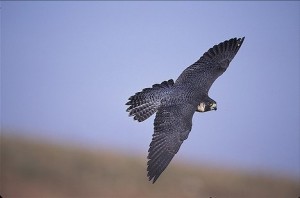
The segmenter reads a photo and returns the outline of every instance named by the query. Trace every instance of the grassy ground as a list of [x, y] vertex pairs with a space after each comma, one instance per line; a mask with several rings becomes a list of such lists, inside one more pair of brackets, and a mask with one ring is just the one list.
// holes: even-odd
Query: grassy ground
[[298, 198], [300, 195], [300, 183], [289, 179], [276, 176], [266, 176], [259, 174], [252, 174], [229, 170], [222, 170], [214, 168], [172, 164], [168, 169], [155, 184], [148, 182], [146, 175], [146, 159], [124, 156], [120, 154], [101, 151], [96, 151], [81, 149], [70, 146], [64, 146], [57, 144], [52, 144], [46, 141], [35, 141], [19, 137], [7, 136], [1, 136], [1, 181], [0, 195], [4, 198], [17, 197], [15, 198], [54, 197], [120, 197], [124, 198], [145, 197], [166, 198], [170, 197], [175, 198], [179, 197], [216, 198], [252, 197], [259, 198], [266, 198], [270, 197], [275, 198]]

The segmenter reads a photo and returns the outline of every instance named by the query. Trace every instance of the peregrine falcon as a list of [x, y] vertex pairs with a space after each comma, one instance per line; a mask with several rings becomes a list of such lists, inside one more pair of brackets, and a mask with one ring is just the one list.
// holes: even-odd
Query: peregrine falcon
[[244, 38], [233, 38], [220, 43], [214, 46], [204, 53], [200, 59], [184, 70], [175, 82], [171, 79], [160, 84], [155, 84], [150, 88], [146, 88], [130, 97], [125, 105], [129, 105], [127, 112], [129, 112], [129, 116], [133, 116], [134, 120], [141, 122], [149, 118], [152, 114], [157, 113], [154, 122], [154, 132], [148, 153], [148, 157], [147, 168], [149, 181], [155, 182], [168, 165], [174, 156], [178, 151], [183, 141], [187, 139], [192, 127], [192, 118], [195, 112], [205, 112], [213, 110], [217, 110], [217, 103], [207, 95], [209, 90], [214, 81], [225, 72], [231, 62], [239, 50], [244, 40]]

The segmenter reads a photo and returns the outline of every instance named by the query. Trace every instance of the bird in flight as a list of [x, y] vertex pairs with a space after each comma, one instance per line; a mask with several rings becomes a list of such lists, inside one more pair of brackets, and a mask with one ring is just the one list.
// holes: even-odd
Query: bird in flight
[[217, 103], [207, 95], [209, 90], [214, 81], [225, 72], [231, 62], [239, 50], [244, 40], [244, 38], [233, 38], [220, 43], [214, 46], [204, 53], [200, 59], [184, 70], [175, 82], [171, 79], [160, 84], [155, 84], [150, 88], [146, 88], [139, 92], [129, 98], [127, 112], [129, 112], [129, 116], [133, 116], [134, 120], [141, 122], [145, 120], [155, 113], [154, 126], [154, 131], [148, 152], [148, 157], [147, 168], [149, 181], [155, 182], [166, 168], [174, 156], [178, 151], [183, 141], [187, 139], [192, 127], [192, 118], [195, 112], [205, 112], [213, 110], [217, 110]]

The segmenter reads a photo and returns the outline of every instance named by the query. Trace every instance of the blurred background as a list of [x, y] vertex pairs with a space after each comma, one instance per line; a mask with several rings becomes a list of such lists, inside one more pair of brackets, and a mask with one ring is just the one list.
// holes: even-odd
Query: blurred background
[[[16, 2], [0, 1], [1, 21], [1, 164], [0, 196], [5, 197], [300, 197], [300, 191], [300, 2], [100, 2], [96, 1], [88, 2]], [[154, 116], [139, 124], [127, 115], [125, 103], [130, 96], [144, 88], [171, 78], [175, 80], [185, 68], [195, 62], [212, 46], [230, 38], [246, 36], [243, 45], [228, 69], [213, 85], [209, 94], [218, 104], [218, 111], [194, 114], [192, 131], [169, 166], [154, 185], [147, 181], [146, 173], [147, 151], [152, 137]]]

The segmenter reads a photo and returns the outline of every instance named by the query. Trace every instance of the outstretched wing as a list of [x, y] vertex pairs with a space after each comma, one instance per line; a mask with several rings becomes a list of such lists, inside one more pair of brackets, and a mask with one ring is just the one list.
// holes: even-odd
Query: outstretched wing
[[181, 105], [176, 105], [164, 107], [159, 108], [154, 121], [154, 132], [151, 144], [150, 145], [148, 157], [148, 168], [147, 168], [149, 180], [150, 182], [153, 178], [153, 184], [161, 174], [166, 168], [174, 156], [178, 151], [183, 141], [187, 139], [192, 126], [192, 118], [195, 111], [195, 107], [191, 105], [187, 104]]
[[201, 88], [201, 90], [207, 93], [215, 80], [226, 71], [230, 63], [237, 53], [241, 46], [244, 40], [244, 36], [243, 38], [232, 38], [212, 47], [205, 53], [203, 55], [199, 60], [184, 70], [181, 74], [176, 81], [176, 84], [189, 84], [197, 89]]

